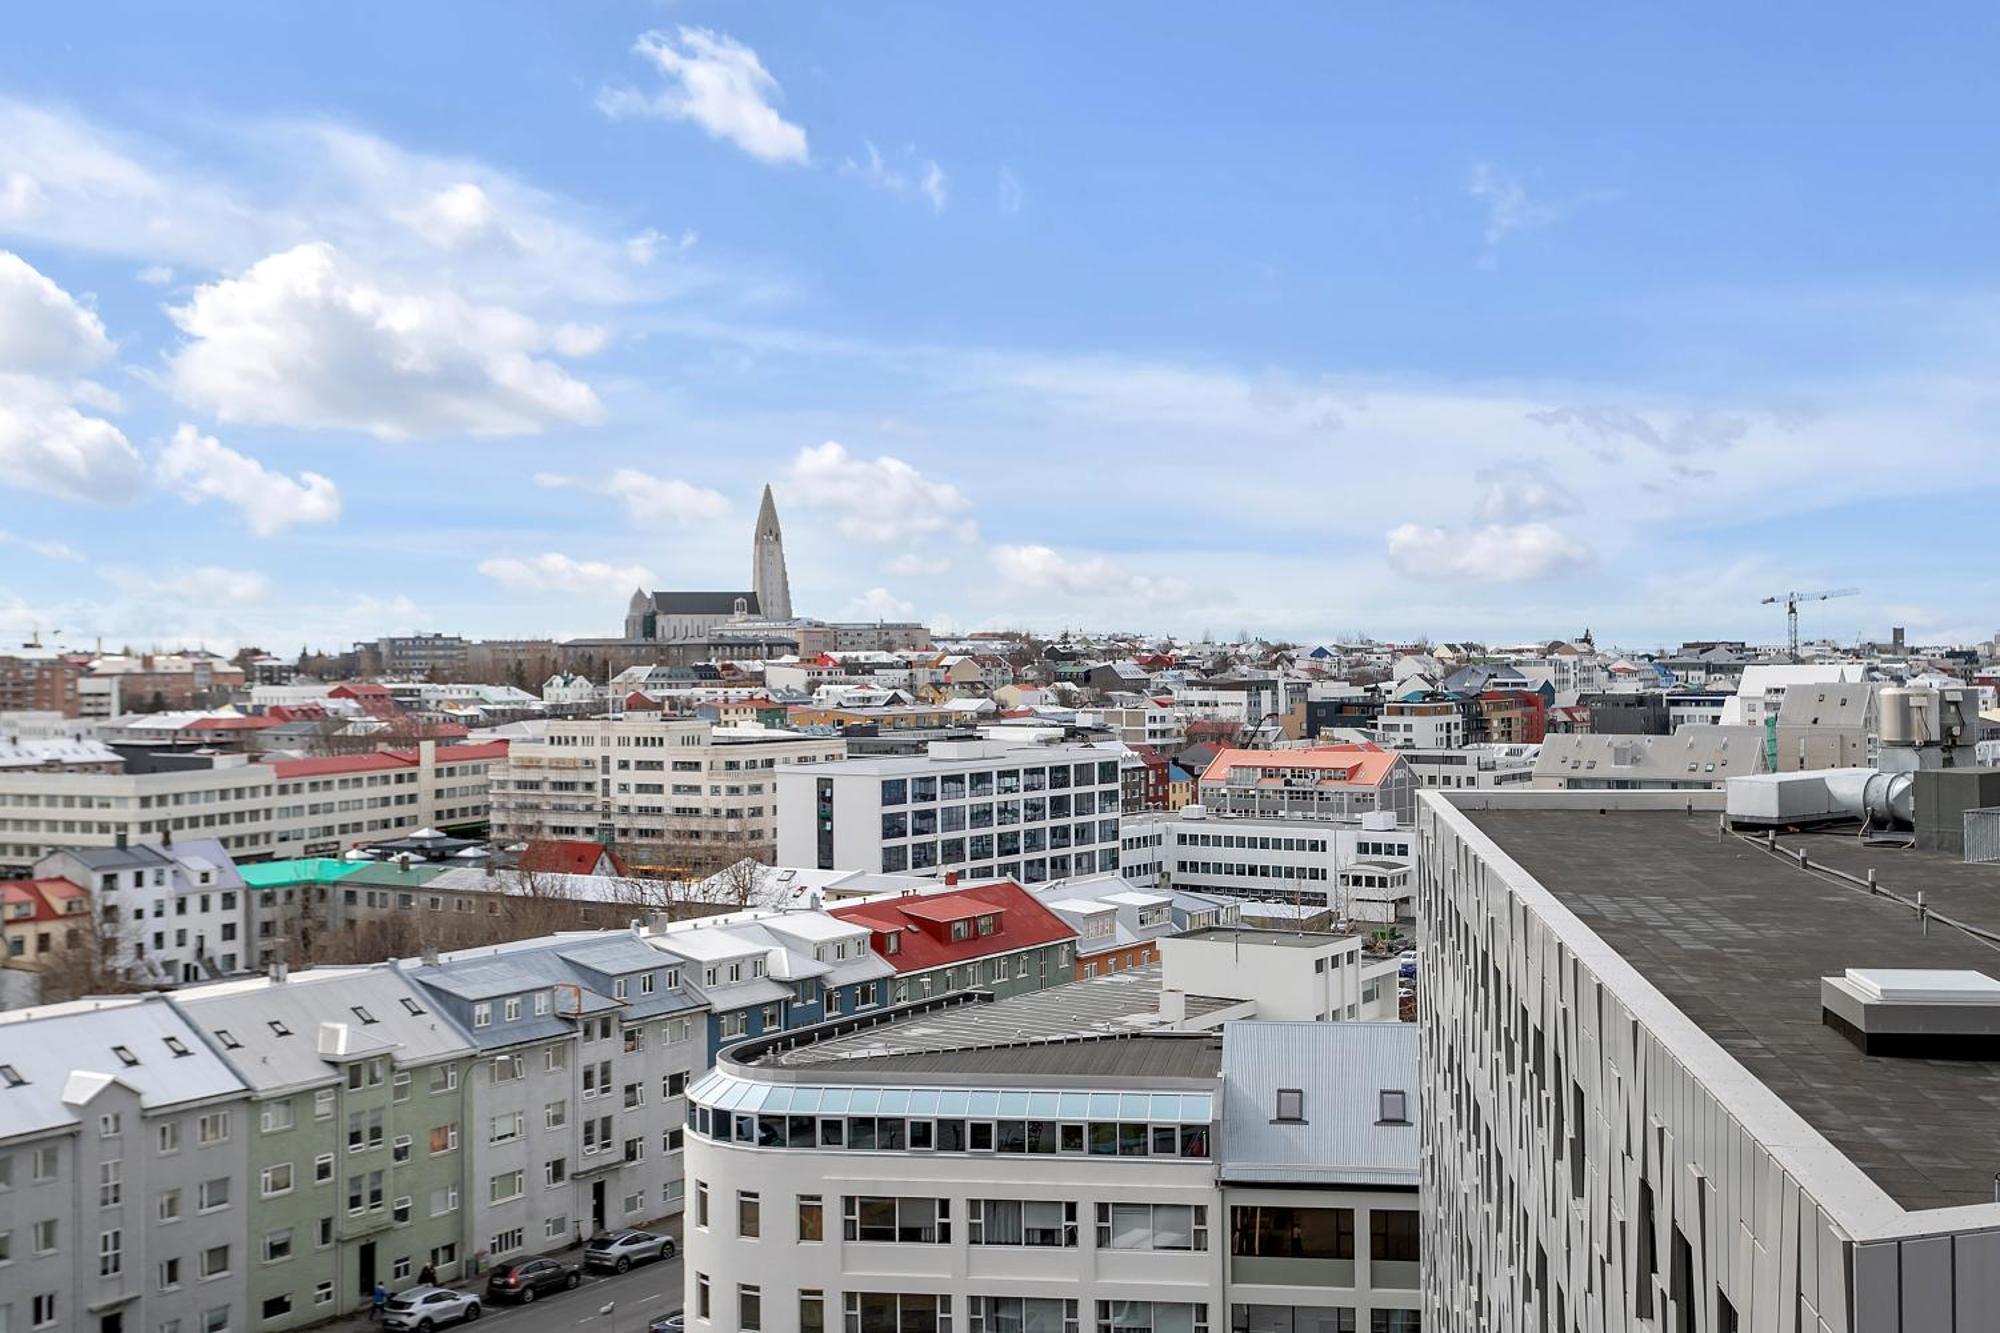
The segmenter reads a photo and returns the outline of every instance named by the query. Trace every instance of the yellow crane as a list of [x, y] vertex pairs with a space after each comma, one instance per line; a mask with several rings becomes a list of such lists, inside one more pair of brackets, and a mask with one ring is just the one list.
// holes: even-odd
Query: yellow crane
[[1856, 588], [1841, 588], [1816, 592], [1790, 592], [1766, 597], [1759, 603], [1764, 605], [1783, 604], [1787, 610], [1789, 659], [1795, 663], [1800, 660], [1799, 645], [1798, 610], [1800, 602], [1811, 602], [1855, 595], [1860, 591]]

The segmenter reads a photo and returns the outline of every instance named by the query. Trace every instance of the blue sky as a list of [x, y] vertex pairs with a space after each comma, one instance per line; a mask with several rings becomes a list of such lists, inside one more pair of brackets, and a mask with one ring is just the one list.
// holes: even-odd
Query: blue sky
[[58, 627], [70, 641], [255, 643], [284, 653], [407, 629], [564, 636], [613, 632], [631, 586], [740, 587], [760, 484], [777, 488], [800, 611], [829, 618], [918, 615], [940, 625], [1508, 638], [1581, 632], [1640, 648], [1690, 635], [1778, 636], [1766, 593], [1853, 583], [1864, 594], [1810, 611], [1807, 633], [1983, 637], [1995, 630], [1995, 241], [2000, 195], [1989, 73], [2000, 14], [1964, 5], [1896, 24], [1861, 6], [1639, 11], [1297, 6], [797, 6], [687, 4], [340, 6], [43, 6], [17, 13], [0, 52], [0, 634]]

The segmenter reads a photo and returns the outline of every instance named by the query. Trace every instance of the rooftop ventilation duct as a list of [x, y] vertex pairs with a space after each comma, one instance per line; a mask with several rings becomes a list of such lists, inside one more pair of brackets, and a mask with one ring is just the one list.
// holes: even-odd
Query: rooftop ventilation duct
[[1726, 813], [1732, 825], [1756, 827], [1793, 827], [1824, 823], [1863, 822], [1875, 828], [1909, 827], [1914, 823], [1913, 776], [1908, 772], [1887, 773], [1866, 767], [1731, 777], [1726, 783]]

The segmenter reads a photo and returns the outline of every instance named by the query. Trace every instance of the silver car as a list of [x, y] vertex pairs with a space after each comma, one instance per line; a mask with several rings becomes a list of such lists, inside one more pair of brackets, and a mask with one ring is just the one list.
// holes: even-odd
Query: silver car
[[478, 1298], [473, 1293], [434, 1286], [417, 1286], [396, 1294], [387, 1301], [384, 1312], [383, 1327], [393, 1330], [413, 1330], [417, 1333], [428, 1333], [445, 1325], [478, 1320], [482, 1312]]
[[620, 1273], [627, 1271], [634, 1263], [644, 1260], [673, 1258], [676, 1252], [676, 1244], [672, 1237], [641, 1230], [630, 1229], [593, 1235], [586, 1243], [584, 1262], [587, 1268], [607, 1268]]

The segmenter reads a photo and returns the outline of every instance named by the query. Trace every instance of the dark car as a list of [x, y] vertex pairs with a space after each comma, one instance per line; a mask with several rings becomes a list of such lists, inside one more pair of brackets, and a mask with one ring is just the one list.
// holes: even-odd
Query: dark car
[[578, 1266], [547, 1258], [536, 1258], [498, 1264], [491, 1270], [486, 1288], [488, 1298], [494, 1300], [512, 1300], [528, 1303], [549, 1292], [574, 1289], [581, 1281], [581, 1271]]

